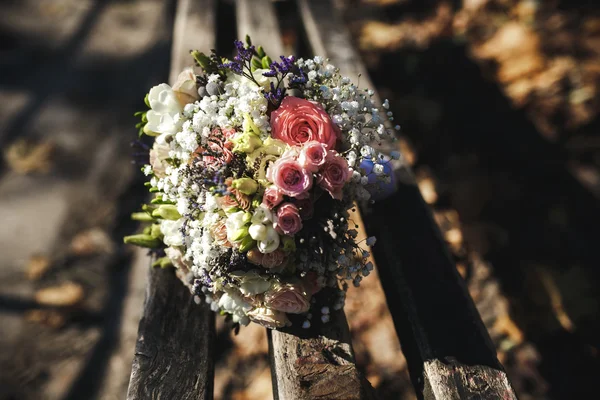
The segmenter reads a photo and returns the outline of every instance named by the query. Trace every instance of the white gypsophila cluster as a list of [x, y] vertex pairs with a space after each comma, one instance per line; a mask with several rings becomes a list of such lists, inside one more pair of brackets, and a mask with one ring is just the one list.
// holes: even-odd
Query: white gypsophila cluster
[[[394, 130], [386, 127], [386, 120], [393, 121], [393, 115], [389, 110], [389, 103], [387, 98], [382, 105], [388, 118], [381, 118], [382, 110], [373, 101], [374, 91], [359, 88], [347, 77], [343, 77], [336, 68], [321, 57], [318, 56], [307, 60], [299, 59], [296, 64], [305, 71], [307, 79], [303, 95], [308, 99], [312, 99], [324, 105], [333, 121], [340, 129], [346, 150], [343, 154], [347, 161], [349, 166], [354, 169], [351, 184], [345, 189], [351, 192], [351, 197], [355, 198], [359, 203], [366, 203], [371, 197], [371, 191], [376, 190], [379, 183], [389, 184], [391, 179], [388, 173], [383, 173], [385, 164], [389, 163], [389, 158], [377, 152], [373, 146], [385, 140], [394, 138]], [[395, 152], [391, 156], [395, 159], [399, 158], [399, 153]], [[369, 168], [361, 168], [366, 161]]]

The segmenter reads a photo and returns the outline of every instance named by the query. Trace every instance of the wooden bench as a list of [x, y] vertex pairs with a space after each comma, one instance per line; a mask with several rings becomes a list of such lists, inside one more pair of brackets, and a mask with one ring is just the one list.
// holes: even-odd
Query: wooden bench
[[[495, 349], [456, 268], [427, 206], [423, 200], [409, 168], [401, 163], [396, 170], [398, 186], [394, 194], [378, 203], [359, 225], [371, 235], [377, 236], [378, 242], [373, 251], [381, 281], [418, 398], [431, 399], [517, 399], [496, 356]], [[140, 326], [127, 399], [212, 399], [214, 364], [215, 317], [206, 304], [196, 304], [189, 292], [177, 279], [172, 270], [150, 269], [143, 314]], [[314, 324], [310, 329], [294, 328], [286, 331], [268, 330], [269, 347], [274, 399], [375, 399], [374, 390], [356, 366], [347, 322], [343, 311], [332, 312], [330, 323]], [[366, 70], [331, 0], [297, 0], [297, 9], [311, 53], [299, 56], [321, 55], [328, 58], [345, 75], [355, 79], [360, 76], [360, 86], [373, 88]], [[179, 71], [190, 64], [189, 49], [208, 51], [216, 46], [217, 18], [217, 0], [179, 0], [177, 4], [171, 67], [171, 83]], [[285, 54], [276, 10], [271, 0], [236, 0], [237, 36], [250, 35], [255, 43], [262, 44], [269, 54]], [[382, 151], [392, 150], [389, 143]]]

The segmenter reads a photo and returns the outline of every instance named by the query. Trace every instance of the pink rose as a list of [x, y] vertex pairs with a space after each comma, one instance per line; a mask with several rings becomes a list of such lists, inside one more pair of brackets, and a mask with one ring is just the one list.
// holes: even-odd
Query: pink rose
[[342, 198], [342, 188], [351, 176], [349, 168], [346, 159], [334, 151], [329, 151], [325, 164], [319, 172], [319, 175], [317, 179], [319, 186], [326, 190], [334, 199], [341, 200]]
[[271, 118], [272, 136], [290, 145], [301, 145], [306, 142], [314, 140], [325, 145], [328, 149], [333, 150], [337, 140], [339, 130], [322, 106], [303, 99], [291, 96], [287, 96], [283, 100], [279, 108], [271, 113]]
[[269, 308], [287, 313], [296, 314], [300, 314], [308, 312], [310, 305], [310, 296], [301, 284], [287, 284], [283, 285], [278, 285], [265, 293], [265, 305]]
[[271, 186], [266, 188], [263, 195], [263, 199], [262, 204], [264, 204], [267, 208], [272, 209], [276, 206], [283, 201], [283, 194], [275, 186]]
[[277, 267], [283, 264], [286, 257], [285, 251], [278, 249], [272, 252], [264, 254], [261, 261], [262, 266], [268, 269]]
[[293, 235], [302, 229], [302, 220], [300, 216], [298, 208], [294, 204], [290, 203], [285, 203], [279, 207], [277, 211], [276, 227], [275, 228], [280, 234], [289, 235]]
[[279, 158], [274, 164], [270, 165], [267, 171], [267, 177], [282, 193], [291, 197], [297, 197], [308, 191], [312, 186], [312, 182], [313, 178], [312, 174], [300, 166], [296, 160], [288, 157], [289, 158]]
[[327, 149], [325, 145], [316, 141], [313, 141], [305, 143], [299, 156], [298, 161], [304, 168], [311, 172], [317, 172], [321, 166], [325, 163], [327, 155]]
[[312, 218], [314, 212], [314, 208], [313, 201], [309, 196], [309, 198], [303, 199], [297, 199], [294, 204], [296, 205], [299, 211], [300, 216], [302, 220], [306, 220]]

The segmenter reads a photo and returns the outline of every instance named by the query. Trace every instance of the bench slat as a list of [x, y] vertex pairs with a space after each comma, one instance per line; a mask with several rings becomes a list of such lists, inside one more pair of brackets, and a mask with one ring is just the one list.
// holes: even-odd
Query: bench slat
[[215, 335], [214, 324], [214, 314], [206, 304], [199, 305], [195, 304], [189, 291], [174, 274], [172, 269], [150, 268], [149, 277], [143, 314], [140, 324], [128, 394], [128, 400], [157, 399], [212, 399], [214, 371], [214, 364], [212, 352]]
[[238, 32], [239, 39], [243, 41], [247, 34], [251, 36], [254, 45], [262, 45], [266, 52], [273, 60], [278, 61], [280, 55], [284, 55], [284, 49], [277, 17], [271, 0], [236, 0], [236, 9]]
[[[429, 208], [423, 200], [411, 170], [405, 164], [396, 170], [399, 190], [390, 197], [379, 202], [364, 219], [368, 234], [377, 236], [379, 242], [373, 249], [384, 291], [418, 396], [427, 399], [465, 399], [475, 395], [491, 398], [512, 399], [516, 397], [497, 358], [495, 349], [461, 278], [456, 269]], [[309, 41], [315, 53], [328, 57], [345, 74], [353, 79], [360, 73], [361, 87], [374, 88], [345, 27], [330, 0], [299, 0], [299, 9], [304, 22]]]
[[[274, 398], [283, 400], [304, 399], [372, 399], [372, 388], [356, 367], [348, 325], [344, 314], [341, 310], [332, 312], [330, 322], [326, 324], [318, 324], [313, 321], [313, 328], [306, 330], [296, 325], [289, 331], [268, 330], [270, 356]], [[252, 37], [253, 43], [263, 45], [267, 53], [274, 59], [285, 53], [278, 24], [278, 19], [272, 2], [268, 0], [237, 0], [238, 32], [240, 39], [248, 34]]]
[[[132, 400], [155, 398], [174, 399], [212, 399], [214, 380], [214, 360], [212, 352], [215, 339], [215, 316], [206, 303], [195, 304], [189, 291], [176, 276], [173, 269], [150, 268], [143, 313], [139, 326], [138, 335], [127, 399]], [[185, 66], [194, 64], [189, 55], [189, 50], [196, 49], [207, 52], [215, 45], [215, 27], [216, 7], [215, 0], [179, 0], [175, 20], [170, 79], [171, 84]]]

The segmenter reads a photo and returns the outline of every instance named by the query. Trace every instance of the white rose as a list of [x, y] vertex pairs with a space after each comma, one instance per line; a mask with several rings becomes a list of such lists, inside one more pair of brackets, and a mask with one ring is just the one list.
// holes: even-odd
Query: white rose
[[225, 224], [227, 230], [227, 234], [228, 238], [233, 237], [239, 229], [243, 228], [247, 224], [246, 216], [244, 211], [238, 211], [240, 212], [233, 213], [229, 215]]
[[161, 221], [160, 226], [161, 231], [164, 235], [163, 242], [168, 246], [183, 246], [183, 236], [181, 232], [181, 228], [184, 222], [183, 217], [175, 221], [171, 220], [165, 220]]
[[175, 134], [180, 128], [181, 122], [176, 120], [176, 115], [182, 111], [182, 108], [176, 97], [175, 93], [169, 85], [163, 83], [152, 88], [149, 93], [148, 98], [151, 109], [146, 114], [148, 121], [144, 129], [148, 132], [153, 132], [159, 134]]
[[265, 239], [257, 242], [257, 247], [261, 253], [265, 254], [270, 253], [274, 251], [278, 248], [280, 243], [280, 239], [279, 235], [272, 226], [266, 226], [267, 231]]

